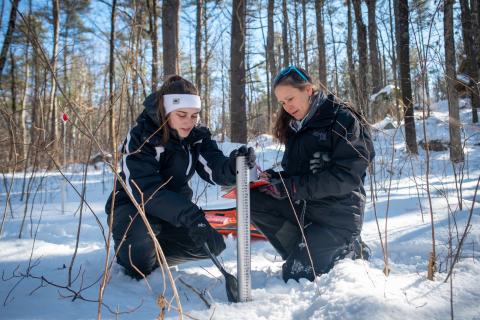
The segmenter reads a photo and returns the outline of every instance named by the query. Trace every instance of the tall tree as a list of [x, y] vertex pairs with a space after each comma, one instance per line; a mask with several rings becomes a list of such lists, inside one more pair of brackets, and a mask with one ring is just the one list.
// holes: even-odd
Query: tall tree
[[364, 113], [371, 119], [370, 113], [368, 109], [368, 93], [367, 72], [368, 74], [367, 34], [366, 27], [363, 21], [362, 17], [361, 4], [361, 0], [352, 0], [355, 16], [355, 20], [357, 31], [357, 49], [359, 58], [358, 79], [358, 98], [359, 106]]
[[302, 0], [302, 15], [303, 29], [302, 27], [303, 33], [303, 45], [304, 61], [304, 65], [305, 69], [308, 73], [309, 69], [308, 52], [307, 44], [308, 46], [307, 39], [307, 17], [306, 0]]
[[338, 69], [337, 48], [335, 35], [333, 23], [333, 15], [336, 10], [332, 5], [330, 2], [327, 8], [327, 11], [329, 19], [329, 23], [333, 50], [334, 70], [333, 74], [334, 78], [333, 77], [334, 91], [337, 95], [339, 90]]
[[179, 30], [178, 26], [179, 20], [179, 9], [180, 5], [179, 0], [163, 0], [162, 15], [162, 25], [163, 47], [163, 61], [164, 75], [174, 74], [178, 74], [180, 70], [179, 67]]
[[397, 37], [399, 66], [400, 68], [400, 81], [404, 114], [405, 130], [407, 151], [413, 154], [417, 154], [418, 152], [416, 140], [416, 132], [414, 118], [414, 112], [412, 98], [410, 70], [409, 41], [409, 11], [408, 0], [397, 0], [398, 6], [397, 10], [398, 14]]
[[158, 85], [158, 39], [157, 16], [158, 18], [157, 9], [157, 0], [147, 0], [146, 3], [148, 12], [149, 32], [151, 42], [152, 58], [151, 69], [152, 69], [151, 73], [152, 79], [151, 78], [152, 84], [152, 91], [155, 91]]
[[230, 81], [231, 90], [230, 111], [231, 135], [231, 140], [234, 142], [247, 143], [246, 106], [246, 100], [245, 93], [246, 81], [245, 58], [246, 23], [246, 0], [232, 0], [232, 14], [231, 35], [236, 35], [231, 37], [230, 68], [231, 72]]
[[[398, 81], [397, 62], [397, 58], [396, 53], [398, 46], [396, 46], [396, 39], [398, 38], [396, 35], [396, 29], [395, 29], [392, 17], [392, 1], [390, 0], [388, 1], [389, 11], [390, 36], [391, 46], [391, 61], [392, 71], [394, 79], [394, 84], [395, 88], [398, 88]], [[396, 108], [397, 116], [397, 121], [400, 122], [401, 118], [401, 113], [398, 101], [398, 99], [395, 99]], [[396, 13], [398, 7], [396, 3], [397, 0], [394, 0], [394, 12]], [[399, 22], [395, 14], [395, 23]]]
[[348, 73], [351, 91], [350, 89], [349, 92], [350, 99], [354, 101], [357, 108], [361, 108], [358, 99], [358, 94], [356, 76], [355, 65], [353, 59], [353, 26], [351, 8], [351, 0], [347, 0], [347, 44], [346, 42], [347, 48], [347, 53]]
[[[12, 49], [10, 48], [9, 52], [10, 62], [10, 81], [11, 103], [12, 113], [11, 113], [14, 123], [16, 118], [15, 116], [17, 108], [17, 93], [16, 64], [16, 60]], [[9, 166], [16, 166], [16, 160], [18, 152], [17, 153], [16, 142], [15, 129], [11, 128], [8, 132], [10, 137], [10, 143], [9, 162]]]
[[209, 49], [209, 38], [208, 19], [209, 17], [207, 11], [207, 1], [204, 1], [203, 20], [204, 44], [203, 48], [204, 50], [204, 62], [202, 67], [203, 81], [204, 92], [203, 93], [203, 100], [204, 104], [203, 111], [203, 119], [204, 123], [208, 128], [210, 125], [210, 85], [209, 62], [211, 55]]
[[[92, 30], [85, 24], [85, 19], [82, 19], [82, 15], [86, 13], [90, 10], [90, 0], [76, 1], [78, 0], [63, 0], [59, 3], [61, 7], [60, 10], [64, 15], [64, 20], [60, 31], [60, 35], [63, 39], [64, 45], [62, 49], [63, 53], [63, 88], [66, 88], [66, 94], [71, 95], [73, 81], [69, 80], [70, 72], [74, 65], [71, 62], [71, 57], [75, 52], [76, 47], [83, 43], [84, 38], [82, 35]], [[71, 130], [76, 130], [74, 126]], [[73, 89], [77, 89], [74, 85]], [[70, 151], [73, 148], [69, 148]]]
[[371, 66], [372, 92], [375, 93], [381, 89], [382, 83], [381, 65], [380, 64], [379, 55], [377, 45], [377, 34], [376, 11], [376, 0], [366, 0], [368, 11], [368, 29], [369, 51], [369, 59], [370, 57], [369, 65]]
[[478, 110], [480, 107], [480, 94], [478, 82], [479, 82], [480, 56], [478, 40], [480, 41], [479, 33], [474, 31], [478, 31], [480, 27], [478, 20], [478, 4], [480, 1], [476, 0], [460, 0], [463, 42], [465, 53], [466, 73], [469, 78], [470, 82], [469, 90], [471, 99], [472, 111], [472, 123], [478, 123]]
[[[117, 0], [112, 0], [111, 22], [110, 43], [109, 68], [109, 131], [110, 149], [113, 155], [116, 151], [116, 145], [115, 136], [116, 138], [115, 130], [114, 95], [115, 69], [115, 58], [114, 54], [115, 46], [115, 24], [116, 12]], [[113, 158], [116, 159], [116, 157]]]
[[202, 58], [201, 54], [202, 44], [202, 36], [203, 4], [203, 0], [196, 0], [196, 23], [195, 46], [195, 82], [198, 92], [201, 93], [202, 85]]
[[444, 0], [444, 34], [446, 78], [448, 95], [449, 117], [450, 150], [450, 160], [455, 163], [462, 162], [464, 158], [460, 133], [460, 123], [458, 99], [458, 95], [455, 88], [456, 78], [456, 69], [455, 46], [454, 32], [453, 13], [453, 0]]
[[419, 60], [420, 72], [416, 78], [417, 95], [419, 96], [418, 101], [423, 106], [427, 106], [427, 116], [430, 116], [430, 101], [429, 80], [427, 66], [427, 61], [428, 49], [422, 32], [430, 27], [430, 19], [428, 19], [428, 12], [429, 2], [422, 0], [415, 0], [411, 3], [414, 7], [415, 19], [413, 19], [415, 23], [410, 22], [412, 29], [416, 26], [418, 31], [415, 33], [418, 35], [418, 39], [416, 40], [417, 54], [420, 58]]
[[294, 3], [293, 10], [294, 8], [294, 21], [295, 41], [295, 51], [294, 56], [292, 53], [292, 55], [295, 59], [295, 65], [299, 65], [300, 61], [300, 37], [299, 32], [300, 34], [299, 28], [298, 21], [299, 23], [298, 9], [299, 5], [298, 0], [295, 0]]
[[51, 138], [54, 142], [54, 149], [57, 149], [58, 143], [57, 139], [58, 137], [58, 118], [57, 111], [56, 94], [57, 84], [56, 80], [57, 76], [57, 57], [59, 37], [59, 0], [52, 0], [53, 31], [53, 41], [51, 63], [52, 72], [51, 79], [50, 99], [51, 121], [51, 126], [50, 131]]
[[[266, 53], [268, 69], [270, 82], [274, 82], [273, 81], [276, 73], [274, 42], [275, 37], [274, 28], [274, 21], [273, 21], [275, 1], [273, 0], [268, 0], [267, 19], [267, 48]], [[268, 127], [268, 131], [271, 131], [272, 120], [271, 116], [273, 111], [277, 105], [277, 101], [272, 89], [272, 84], [270, 83], [268, 88], [270, 95], [268, 110], [267, 115]]]
[[315, 0], [316, 22], [316, 28], [317, 38], [318, 52], [319, 74], [319, 80], [321, 84], [327, 88], [327, 64], [326, 57], [325, 38], [323, 16], [323, 12], [324, 0]]
[[282, 11], [283, 15], [282, 34], [282, 38], [283, 56], [283, 60], [284, 66], [288, 66], [290, 63], [290, 53], [289, 49], [288, 30], [289, 22], [287, 6], [287, 2], [286, 0], [282, 0]]
[[20, 0], [13, 0], [12, 2], [9, 19], [7, 31], [4, 40], [0, 54], [0, 78], [1, 78], [7, 57], [7, 56], [12, 39], [12, 36], [15, 29], [16, 17], [17, 10]]

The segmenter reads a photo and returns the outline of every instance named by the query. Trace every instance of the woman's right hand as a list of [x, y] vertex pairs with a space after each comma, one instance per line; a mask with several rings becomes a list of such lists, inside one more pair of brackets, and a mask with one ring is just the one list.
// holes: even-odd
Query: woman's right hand
[[230, 160], [230, 165], [234, 170], [232, 171], [236, 171], [236, 158], [240, 156], [244, 156], [246, 160], [246, 163], [249, 169], [251, 169], [255, 167], [256, 163], [256, 157], [254, 149], [252, 147], [248, 147], [244, 145], [232, 151], [229, 156]]
[[206, 242], [212, 253], [217, 256], [227, 247], [225, 243], [222, 235], [209, 224], [204, 215], [203, 211], [201, 211], [198, 216], [191, 224], [188, 228], [188, 234], [197, 248], [202, 248]]

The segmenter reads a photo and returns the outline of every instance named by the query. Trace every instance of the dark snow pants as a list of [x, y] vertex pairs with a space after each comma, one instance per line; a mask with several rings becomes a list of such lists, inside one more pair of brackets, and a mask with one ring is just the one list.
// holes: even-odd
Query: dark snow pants
[[[278, 200], [256, 190], [251, 191], [251, 219], [253, 224], [263, 233], [285, 261], [282, 270], [282, 275], [285, 282], [289, 279], [295, 279], [306, 278], [313, 282], [316, 275], [328, 272], [333, 267], [334, 262], [347, 256], [353, 257], [353, 243], [358, 236], [348, 230], [311, 222], [307, 209], [302, 222], [303, 202], [293, 204], [298, 217], [298, 222], [288, 199]], [[302, 239], [300, 225], [303, 225], [306, 243]]]
[[[112, 231], [114, 243], [115, 253], [118, 249], [117, 262], [125, 268], [127, 274], [138, 279], [143, 277], [137, 270], [137, 269], [146, 276], [159, 266], [158, 260], [154, 248], [154, 242], [150, 236], [142, 219], [133, 205], [128, 204], [115, 209]], [[176, 227], [165, 221], [147, 215], [150, 224], [161, 246], [170, 267], [184, 262], [208, 258], [201, 248], [196, 248], [193, 242], [188, 235], [187, 229], [182, 227]], [[121, 241], [125, 234], [124, 242]]]

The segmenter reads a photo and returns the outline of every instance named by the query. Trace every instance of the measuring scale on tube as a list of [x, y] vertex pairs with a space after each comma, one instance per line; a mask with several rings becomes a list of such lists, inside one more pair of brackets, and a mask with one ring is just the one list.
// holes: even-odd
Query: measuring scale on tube
[[239, 298], [240, 302], [251, 301], [251, 259], [250, 236], [250, 189], [249, 184], [250, 180], [254, 180], [258, 177], [256, 168], [249, 170], [246, 164], [246, 160], [244, 156], [240, 156], [236, 158], [236, 166], [237, 170], [236, 174], [237, 182], [237, 192], [236, 196], [237, 206], [237, 271]]

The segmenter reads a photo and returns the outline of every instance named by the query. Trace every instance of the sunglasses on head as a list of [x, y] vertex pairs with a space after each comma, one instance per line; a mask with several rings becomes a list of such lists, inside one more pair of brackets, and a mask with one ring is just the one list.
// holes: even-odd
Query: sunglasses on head
[[307, 82], [309, 81], [307, 77], [304, 73], [294, 66], [288, 66], [280, 71], [280, 72], [274, 79], [274, 83], [278, 83], [281, 79], [287, 76], [293, 72], [297, 74], [299, 76], [305, 81]]

